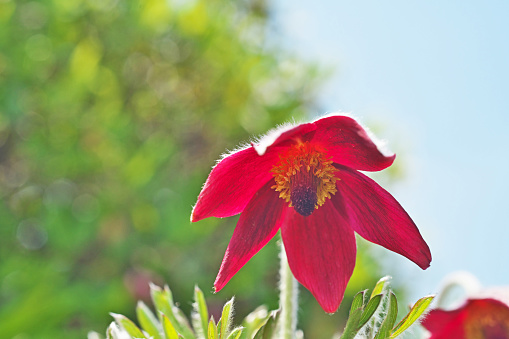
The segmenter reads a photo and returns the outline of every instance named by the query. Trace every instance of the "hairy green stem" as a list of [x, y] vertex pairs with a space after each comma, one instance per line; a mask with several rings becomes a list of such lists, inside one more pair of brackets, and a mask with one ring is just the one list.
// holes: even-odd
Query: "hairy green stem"
[[288, 339], [295, 338], [295, 334], [297, 322], [298, 296], [298, 284], [293, 275], [290, 269], [282, 240], [280, 242], [281, 251], [280, 254], [281, 263], [280, 270], [280, 307], [281, 311], [280, 320], [280, 333], [279, 338]]

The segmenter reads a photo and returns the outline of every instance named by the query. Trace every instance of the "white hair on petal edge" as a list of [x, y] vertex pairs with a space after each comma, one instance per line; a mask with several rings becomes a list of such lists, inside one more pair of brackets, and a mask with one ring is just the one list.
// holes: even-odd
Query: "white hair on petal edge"
[[293, 128], [297, 125], [294, 120], [294, 122], [287, 122], [280, 125], [275, 128], [270, 130], [265, 134], [255, 140], [252, 144], [255, 150], [260, 156], [264, 154], [269, 146], [273, 144], [281, 134]]
[[315, 119], [311, 122], [315, 122], [324, 118], [326, 118], [334, 116], [344, 116], [349, 117], [355, 120], [358, 120], [350, 113], [352, 112], [343, 112], [340, 111], [336, 112], [331, 112], [320, 115]]
[[[290, 130], [299, 124], [294, 121], [292, 122], [287, 122], [280, 125], [275, 128], [270, 130], [264, 135], [258, 138], [252, 144], [254, 148], [259, 155], [264, 155], [268, 147], [274, 143], [281, 134], [289, 130]], [[343, 116], [348, 117], [356, 121], [365, 131], [368, 136], [375, 145], [380, 152], [385, 156], [392, 156], [394, 153], [389, 150], [387, 146], [387, 142], [378, 138], [352, 114], [348, 112], [333, 112], [331, 113], [327, 113], [315, 119], [310, 123], [312, 123], [325, 118], [336, 116]]]
[[222, 160], [227, 157], [238, 152], [246, 149], [252, 146], [251, 145], [251, 144], [247, 142], [241, 142], [237, 147], [232, 150], [231, 151], [227, 149], [226, 152], [222, 153], [216, 163], [213, 167]]
[[[291, 122], [285, 122], [270, 130], [265, 134], [253, 140], [250, 144], [246, 143], [243, 143], [233, 150], [223, 153], [218, 161], [218, 162], [232, 154], [252, 146], [260, 156], [264, 155], [268, 147], [272, 145], [282, 133], [286, 132], [300, 124], [294, 121]], [[336, 116], [343, 116], [348, 117], [356, 121], [366, 132], [368, 136], [376, 146], [379, 151], [385, 156], [391, 156], [394, 154], [387, 148], [387, 141], [379, 139], [351, 113], [341, 112], [335, 112], [331, 113], [327, 113], [310, 122], [312, 123], [325, 118]]]
[[246, 149], [252, 146], [260, 156], [264, 154], [266, 150], [281, 134], [289, 130], [298, 125], [295, 121], [292, 122], [286, 122], [274, 128], [269, 130], [267, 133], [260, 136], [251, 138], [250, 142], [241, 142], [236, 148], [232, 150], [228, 150], [222, 154], [213, 167], [222, 160], [227, 157], [238, 152]]
[[315, 119], [313, 122], [315, 122], [318, 120], [334, 116], [343, 116], [348, 117], [356, 121], [366, 132], [368, 136], [382, 154], [387, 157], [394, 155], [394, 153], [390, 151], [387, 145], [387, 141], [382, 139], [377, 138], [370, 130], [370, 129], [360, 122], [360, 121], [355, 115], [350, 112], [331, 112], [333, 113], [328, 113]]

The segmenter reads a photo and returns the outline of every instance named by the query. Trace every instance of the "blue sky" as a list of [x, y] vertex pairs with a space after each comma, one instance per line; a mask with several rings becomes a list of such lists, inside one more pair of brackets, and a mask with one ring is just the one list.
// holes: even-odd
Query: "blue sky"
[[337, 111], [351, 112], [368, 125], [381, 126], [376, 135], [387, 140], [389, 148], [398, 154], [397, 161], [405, 171], [405, 179], [388, 188], [413, 217], [431, 248], [433, 259], [431, 267], [424, 272], [397, 254], [388, 254], [385, 271], [401, 283], [412, 283], [411, 297], [415, 298], [437, 291], [440, 282], [447, 273], [459, 270], [468, 270], [477, 276], [483, 285], [509, 285], [509, 195], [509, 134], [506, 130], [509, 126], [509, 1], [391, 1], [276, 0], [273, 4], [276, 26], [284, 36], [286, 48], [297, 52], [301, 57], [334, 67], [335, 72], [321, 92], [322, 113]]

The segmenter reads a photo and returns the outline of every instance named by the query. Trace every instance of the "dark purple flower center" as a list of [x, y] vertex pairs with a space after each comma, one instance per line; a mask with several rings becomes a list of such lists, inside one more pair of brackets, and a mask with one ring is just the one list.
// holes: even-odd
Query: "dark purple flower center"
[[318, 180], [315, 176], [312, 171], [302, 169], [290, 178], [290, 188], [291, 192], [290, 201], [296, 211], [303, 216], [309, 216], [314, 211], [317, 204], [317, 184]]
[[332, 164], [332, 161], [327, 157], [324, 149], [306, 142], [304, 143], [298, 143], [292, 146], [284, 153], [280, 155], [280, 161], [272, 170], [276, 184], [272, 188], [279, 192], [279, 197], [290, 203], [288, 207], [293, 207], [298, 213], [304, 216], [308, 216], [312, 214], [314, 210], [323, 205], [328, 198], [337, 191], [336, 182], [339, 179], [334, 175], [337, 170]]

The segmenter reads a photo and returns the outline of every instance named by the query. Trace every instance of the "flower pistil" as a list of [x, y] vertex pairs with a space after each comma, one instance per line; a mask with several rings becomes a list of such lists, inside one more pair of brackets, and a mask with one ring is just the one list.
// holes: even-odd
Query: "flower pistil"
[[273, 167], [272, 171], [276, 184], [270, 187], [281, 193], [278, 196], [283, 199], [300, 214], [304, 216], [308, 216], [312, 214], [314, 210], [323, 205], [327, 199], [337, 192], [336, 181], [339, 180], [335, 175], [336, 169], [332, 164], [331, 157], [327, 157], [325, 150], [321, 149], [315, 145], [312, 145], [308, 142], [300, 142], [290, 147], [288, 151], [280, 156], [280, 161]]

